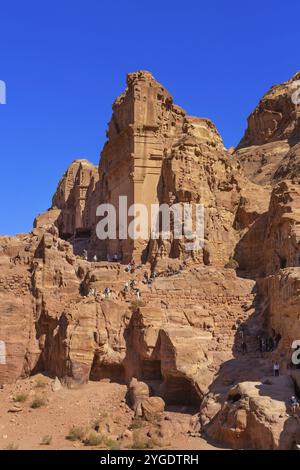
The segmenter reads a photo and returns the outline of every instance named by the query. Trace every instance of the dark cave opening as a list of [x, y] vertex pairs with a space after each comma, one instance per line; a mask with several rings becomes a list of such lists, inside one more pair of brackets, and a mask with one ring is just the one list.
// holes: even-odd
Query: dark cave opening
[[194, 385], [187, 379], [183, 377], [167, 377], [164, 383], [164, 398], [167, 405], [172, 406], [182, 406], [199, 407], [201, 403], [201, 399], [196, 390]]
[[232, 403], [234, 403], [240, 400], [242, 396], [240, 395], [242, 394], [236, 393], [238, 394], [229, 395], [228, 400], [229, 401]]
[[75, 238], [76, 241], [76, 238], [83, 239], [89, 239], [91, 236], [91, 230], [89, 229], [77, 229], [76, 231]]
[[94, 363], [91, 370], [90, 377], [90, 381], [99, 381], [104, 379], [108, 379], [112, 382], [121, 384], [125, 384], [125, 373], [124, 368], [122, 364], [110, 364], [108, 365], [104, 364], [100, 364]]
[[142, 376], [142, 380], [156, 380], [160, 381], [163, 379], [161, 371], [161, 361], [159, 360], [143, 360], [141, 364]]

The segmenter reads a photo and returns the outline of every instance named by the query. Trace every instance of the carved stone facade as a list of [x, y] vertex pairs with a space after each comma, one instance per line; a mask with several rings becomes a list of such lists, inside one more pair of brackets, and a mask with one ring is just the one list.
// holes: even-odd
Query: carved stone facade
[[[158, 203], [157, 188], [161, 172], [162, 162], [166, 150], [182, 131], [185, 114], [183, 110], [174, 104], [171, 96], [163, 86], [157, 82], [149, 72], [142, 71], [127, 75], [127, 90], [118, 97], [113, 106], [113, 113], [107, 133], [108, 140], [101, 155], [99, 170], [103, 201], [113, 204], [118, 213], [120, 196], [127, 196], [128, 209], [132, 204], [144, 204], [151, 214], [151, 204]], [[123, 254], [123, 259], [129, 261], [132, 257], [141, 258], [149, 240], [138, 239], [134, 240], [110, 240], [107, 244], [107, 253], [111, 255], [117, 252]], [[150, 219], [149, 221], [149, 237], [150, 235]], [[119, 230], [119, 225], [117, 225], [117, 233]], [[132, 219], [128, 218], [129, 224]]]
[[97, 168], [86, 160], [75, 160], [70, 166], [63, 177], [53, 198], [52, 205], [52, 209], [59, 209], [61, 212], [57, 222], [59, 227], [60, 235], [65, 238], [86, 233], [90, 236], [92, 230], [95, 225], [96, 215], [92, 202], [92, 198], [99, 178]]

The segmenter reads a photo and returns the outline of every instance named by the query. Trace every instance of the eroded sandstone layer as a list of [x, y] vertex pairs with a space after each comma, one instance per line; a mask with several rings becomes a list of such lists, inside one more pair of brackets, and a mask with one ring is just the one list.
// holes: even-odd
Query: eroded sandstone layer
[[[60, 379], [68, 386], [104, 379], [129, 385], [136, 384], [148, 393], [133, 399], [135, 411], [146, 416], [164, 412], [164, 406], [187, 406], [196, 411], [195, 426], [202, 434], [236, 448], [290, 449], [300, 442], [300, 426], [297, 420], [287, 414], [287, 403], [291, 394], [300, 394], [300, 373], [291, 362], [293, 340], [299, 339], [300, 281], [299, 225], [300, 221], [299, 148], [300, 144], [299, 107], [292, 99], [299, 73], [286, 83], [272, 87], [249, 118], [248, 127], [237, 149], [228, 152], [216, 128], [209, 119], [188, 116], [182, 108], [174, 104], [172, 96], [149, 72], [140, 71], [127, 75], [127, 89], [115, 102], [98, 168], [85, 160], [74, 160], [60, 181], [50, 209], [37, 217], [31, 234], [0, 238], [0, 384], [12, 383], [19, 378], [43, 372]], [[186, 251], [186, 239], [151, 239], [150, 229], [148, 239], [99, 240], [96, 233], [98, 219], [96, 211], [99, 204], [110, 203], [119, 209], [119, 195], [128, 197], [128, 205], [144, 203], [148, 209], [154, 203], [170, 205], [191, 202], [205, 205], [204, 245], [201, 249]], [[274, 339], [268, 351], [259, 351], [259, 338]], [[280, 365], [280, 377], [272, 377], [272, 364], [276, 359]], [[131, 272], [124, 268], [133, 257], [137, 268]], [[114, 253], [122, 254], [122, 261], [111, 262]], [[155, 273], [156, 277], [150, 284], [145, 280]]]

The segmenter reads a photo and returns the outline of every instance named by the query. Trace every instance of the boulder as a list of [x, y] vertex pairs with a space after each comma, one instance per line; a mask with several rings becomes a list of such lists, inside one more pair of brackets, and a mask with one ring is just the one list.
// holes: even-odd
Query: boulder
[[147, 398], [149, 398], [149, 394], [150, 394], [148, 385], [146, 383], [139, 381], [135, 378], [133, 378], [130, 383], [129, 388], [129, 393], [131, 404], [136, 416], [142, 416], [143, 412], [142, 409], [142, 402]]
[[145, 420], [150, 422], [152, 423], [159, 422], [162, 418], [163, 413], [165, 409], [165, 403], [162, 398], [158, 397], [147, 397], [142, 400], [141, 404], [142, 416]]

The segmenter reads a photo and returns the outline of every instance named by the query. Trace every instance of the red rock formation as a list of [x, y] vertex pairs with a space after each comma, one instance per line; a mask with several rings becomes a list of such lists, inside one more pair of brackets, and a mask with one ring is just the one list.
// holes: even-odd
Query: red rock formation
[[255, 145], [263, 145], [270, 142], [274, 142], [282, 140], [287, 140], [293, 143], [299, 141], [299, 107], [293, 102], [292, 97], [296, 90], [295, 82], [300, 80], [300, 72], [297, 72], [290, 80], [282, 84], [273, 86], [269, 92], [265, 94], [257, 107], [248, 119], [248, 127], [243, 138], [237, 148], [243, 148]]
[[[291, 343], [299, 334], [299, 200], [298, 161], [299, 151], [299, 110], [291, 101], [291, 87], [299, 75], [266, 94], [250, 118], [246, 134], [236, 151], [226, 151], [216, 128], [208, 119], [191, 117], [173, 103], [172, 97], [147, 71], [128, 74], [126, 91], [115, 101], [105, 144], [98, 169], [85, 160], [76, 160], [69, 168], [59, 184], [50, 210], [36, 218], [32, 234], [0, 238], [0, 384], [14, 381], [19, 377], [45, 371], [69, 384], [108, 379], [129, 384], [132, 378], [145, 382], [156, 396], [146, 400], [140, 411], [150, 419], [155, 412], [163, 413], [163, 399], [168, 404], [201, 407], [200, 418], [202, 429], [233, 447], [290, 448], [298, 434], [293, 422], [285, 428], [284, 398], [293, 391], [293, 383], [288, 376], [270, 383], [264, 377], [270, 374], [272, 361], [278, 359], [286, 376], [291, 355]], [[148, 208], [155, 202], [168, 204], [191, 202], [203, 204], [205, 209], [204, 247], [186, 253], [185, 240], [150, 240], [124, 240], [99, 241], [96, 235], [96, 207], [103, 202], [111, 202], [118, 208], [120, 195], [128, 195], [128, 204], [144, 202]], [[272, 335], [273, 330], [281, 337], [278, 348], [259, 357], [257, 335]], [[133, 273], [125, 271], [124, 264], [133, 257], [145, 263]], [[105, 262], [107, 254], [123, 252], [123, 264]], [[126, 293], [123, 286], [133, 279], [142, 294], [139, 300], [133, 288]], [[157, 277], [150, 285], [145, 280], [155, 269]], [[103, 261], [91, 262], [95, 253]], [[88, 252], [88, 261], [81, 256], [85, 248]], [[242, 355], [245, 340], [248, 355]], [[103, 294], [108, 286], [112, 292]]]
[[300, 134], [300, 106], [294, 103], [292, 98], [297, 89], [297, 83], [300, 77], [300, 71], [295, 76], [285, 83], [272, 87], [270, 91], [264, 95], [258, 106], [248, 118], [248, 127], [243, 138], [237, 148], [235, 153], [239, 159], [246, 175], [259, 184], [266, 184], [270, 183], [274, 175], [284, 158], [291, 148], [299, 142]]

